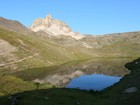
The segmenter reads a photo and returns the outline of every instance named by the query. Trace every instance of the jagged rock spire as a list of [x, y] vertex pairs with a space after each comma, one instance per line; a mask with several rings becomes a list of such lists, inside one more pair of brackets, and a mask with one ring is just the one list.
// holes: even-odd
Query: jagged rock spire
[[85, 36], [75, 32], [73, 32], [69, 26], [65, 23], [61, 21], [53, 19], [51, 14], [49, 14], [44, 18], [40, 18], [36, 19], [30, 27], [31, 30], [36, 32], [41, 31], [43, 31], [48, 34], [55, 36], [60, 35], [70, 36], [76, 39], [79, 39], [84, 37]]
[[48, 18], [52, 19], [52, 15], [50, 14], [49, 14], [45, 17]]

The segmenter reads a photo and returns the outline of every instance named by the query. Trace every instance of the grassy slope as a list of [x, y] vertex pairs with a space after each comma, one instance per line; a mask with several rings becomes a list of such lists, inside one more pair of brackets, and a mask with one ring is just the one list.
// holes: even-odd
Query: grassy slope
[[[8, 95], [16, 93], [25, 91], [34, 90], [36, 89], [36, 87], [35, 83], [24, 81], [22, 79], [11, 76], [0, 76], [0, 93], [1, 97], [3, 95]], [[43, 84], [39, 86], [41, 87], [40, 88], [44, 89], [42, 88], [48, 88], [52, 86], [48, 84]]]
[[131, 57], [129, 58], [134, 57], [139, 57], [140, 55], [139, 51], [140, 53], [139, 45], [140, 47], [139, 43], [138, 45], [136, 44], [113, 44], [109, 46], [105, 46], [101, 48], [96, 49], [92, 49], [92, 53], [96, 54], [97, 57], [127, 57], [125, 58], [129, 57], [127, 58]]
[[98, 57], [137, 57], [137, 59], [140, 55], [140, 50], [139, 48], [140, 44], [139, 39], [140, 41], [140, 32], [130, 32], [128, 33], [121, 33], [116, 35], [114, 34], [110, 35], [98, 36], [97, 37], [89, 36], [82, 39], [82, 41], [85, 41], [93, 46], [101, 46], [98, 48], [94, 48], [89, 50], [96, 55]]
[[[123, 68], [126, 63], [133, 60], [135, 58], [116, 58], [114, 61], [114, 58], [96, 58], [98, 59], [93, 59], [79, 60], [71, 61], [60, 65], [45, 67], [33, 68], [26, 70], [20, 71], [12, 74], [10, 74], [15, 76], [24, 79], [22, 80], [27, 80], [31, 81], [38, 78], [38, 79], [42, 79], [48, 76], [48, 75], [52, 75], [59, 74], [63, 76], [64, 75], [68, 75], [78, 70], [79, 70], [87, 74], [89, 74], [95, 72], [100, 74], [104, 74], [115, 75], [123, 76], [128, 72]], [[105, 66], [100, 66], [100, 65], [104, 65]]]
[[[39, 54], [31, 58], [27, 59], [26, 58], [23, 62], [19, 62], [12, 65], [9, 65], [5, 66], [5, 69], [12, 69], [11, 66], [15, 66], [17, 69], [15, 70], [21, 70], [29, 68], [41, 67], [65, 63], [66, 62], [74, 60], [85, 59], [90, 57], [91, 56], [81, 51], [80, 49], [72, 47], [66, 47], [59, 45], [48, 39], [46, 38], [45, 40], [44, 38], [33, 35], [22, 35], [15, 32], [9, 31], [5, 29], [1, 28], [0, 29], [0, 39], [2, 39], [8, 42], [12, 45], [14, 46], [19, 50], [13, 53], [16, 57], [18, 61], [19, 60], [29, 56], [33, 56], [35, 54]], [[5, 63], [8, 63], [6, 58], [4, 59]], [[19, 41], [20, 39], [22, 42], [22, 43]], [[23, 43], [25, 44], [22, 44]]]

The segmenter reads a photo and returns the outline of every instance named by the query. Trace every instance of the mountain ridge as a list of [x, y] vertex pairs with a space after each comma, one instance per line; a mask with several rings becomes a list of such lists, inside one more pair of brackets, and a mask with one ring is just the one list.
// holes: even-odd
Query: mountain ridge
[[6, 19], [2, 17], [0, 17], [0, 27], [6, 28], [6, 29], [17, 32], [23, 34], [30, 34], [31, 32], [28, 28], [19, 22], [20, 21]]

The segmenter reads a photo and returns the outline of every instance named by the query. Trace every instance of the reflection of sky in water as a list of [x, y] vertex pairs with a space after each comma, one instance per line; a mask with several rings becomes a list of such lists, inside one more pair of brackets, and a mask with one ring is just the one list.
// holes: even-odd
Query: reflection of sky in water
[[77, 78], [72, 79], [70, 83], [65, 87], [70, 88], [77, 88], [89, 90], [91, 89], [94, 90], [103, 90], [103, 89], [113, 85], [114, 83], [119, 82], [119, 80], [122, 78], [120, 77], [111, 76], [96, 74], [92, 74], [94, 75], [87, 75], [81, 76]]

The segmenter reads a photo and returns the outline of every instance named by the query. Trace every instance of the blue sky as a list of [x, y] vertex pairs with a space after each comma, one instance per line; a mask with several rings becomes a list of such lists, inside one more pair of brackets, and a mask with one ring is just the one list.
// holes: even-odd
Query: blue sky
[[48, 14], [52, 14], [53, 17], [61, 20], [68, 24], [74, 31], [87, 34], [91, 34], [95, 35], [100, 34], [115, 33], [124, 32], [135, 31], [139, 31], [140, 29], [140, 0], [0, 0], [1, 5], [0, 8], [0, 16], [10, 19], [19, 21], [26, 26], [30, 26], [35, 19], [39, 17], [44, 17]]

